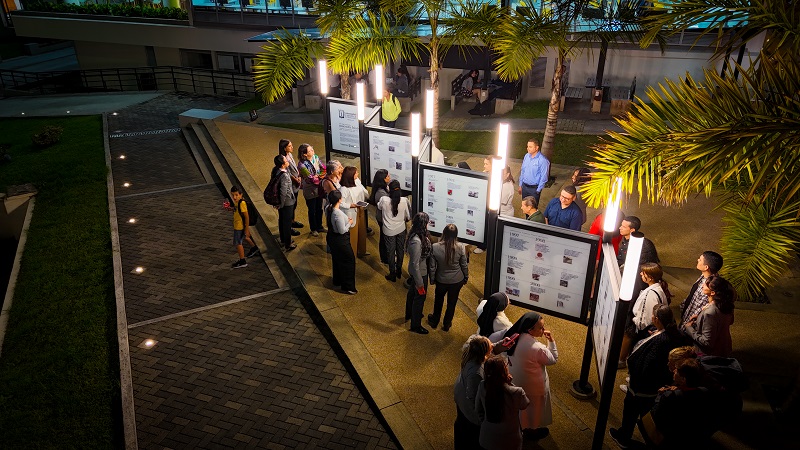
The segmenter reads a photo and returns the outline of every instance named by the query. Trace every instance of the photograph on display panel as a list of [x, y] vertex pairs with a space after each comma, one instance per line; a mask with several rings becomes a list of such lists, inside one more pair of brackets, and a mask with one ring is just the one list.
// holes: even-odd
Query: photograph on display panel
[[[598, 279], [597, 298], [592, 319], [592, 337], [596, 363], [599, 379], [602, 387], [609, 351], [610, 343], [613, 333], [613, 326], [619, 297], [621, 281], [621, 274], [616, 262], [615, 253], [611, 244], [603, 244], [602, 251], [607, 255], [603, 260], [603, 264]], [[611, 363], [616, 365], [616, 360]]]
[[458, 239], [462, 242], [475, 245], [485, 245], [487, 216], [488, 174], [465, 169], [420, 162], [419, 167], [418, 192], [418, 210], [427, 213], [430, 218], [428, 229], [432, 234], [439, 236], [446, 225], [452, 223], [458, 227]]
[[501, 216], [498, 220], [498, 226], [495, 238], [495, 271], [493, 291], [501, 291], [507, 294], [513, 304], [579, 323], [586, 324], [594, 270], [598, 247], [597, 236], [515, 218]]

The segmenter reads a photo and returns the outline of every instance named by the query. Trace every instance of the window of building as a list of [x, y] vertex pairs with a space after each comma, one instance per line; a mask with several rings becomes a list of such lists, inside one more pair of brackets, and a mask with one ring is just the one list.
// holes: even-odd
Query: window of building
[[211, 51], [203, 51], [180, 49], [181, 64], [185, 67], [208, 69], [213, 69], [213, 61]]
[[242, 72], [245, 73], [252, 73], [252, 67], [254, 63], [255, 56], [253, 55], [245, 55], [247, 56], [242, 56]]
[[217, 69], [223, 71], [229, 71], [239, 73], [240, 71], [240, 59], [239, 54], [235, 53], [228, 53], [216, 52], [217, 62]]

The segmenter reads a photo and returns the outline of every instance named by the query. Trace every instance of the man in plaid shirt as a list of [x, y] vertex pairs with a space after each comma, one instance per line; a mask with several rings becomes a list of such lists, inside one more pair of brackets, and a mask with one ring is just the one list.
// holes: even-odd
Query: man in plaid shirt
[[721, 255], [713, 251], [706, 251], [698, 258], [696, 268], [701, 271], [701, 275], [692, 287], [687, 297], [681, 304], [681, 324], [685, 323], [697, 317], [704, 306], [708, 304], [708, 296], [704, 294], [702, 287], [706, 280], [712, 275], [717, 275], [723, 264], [723, 259]]

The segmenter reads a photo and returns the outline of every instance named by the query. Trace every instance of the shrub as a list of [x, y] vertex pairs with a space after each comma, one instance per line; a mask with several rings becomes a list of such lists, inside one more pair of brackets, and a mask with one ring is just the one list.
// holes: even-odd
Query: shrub
[[101, 4], [89, 3], [82, 5], [64, 3], [60, 3], [38, 0], [32, 1], [23, 1], [24, 10], [35, 11], [79, 14], [96, 15], [107, 15], [129, 17], [139, 17], [169, 19], [180, 20], [188, 20], [188, 12], [179, 8], [167, 7], [163, 7], [159, 4], [146, 3], [145, 5], [137, 6], [132, 3], [114, 4]]
[[35, 146], [41, 148], [47, 148], [59, 142], [64, 128], [57, 126], [51, 126], [49, 125], [42, 128], [39, 132], [32, 135], [32, 141]]

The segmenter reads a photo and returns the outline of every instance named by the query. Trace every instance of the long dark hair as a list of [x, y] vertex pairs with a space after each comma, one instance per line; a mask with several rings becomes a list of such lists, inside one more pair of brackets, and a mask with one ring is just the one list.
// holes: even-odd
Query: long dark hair
[[455, 258], [457, 243], [458, 227], [454, 224], [447, 224], [443, 230], [442, 235], [442, 240], [445, 250], [445, 262], [447, 265], [451, 265]]
[[391, 180], [388, 186], [388, 190], [391, 201], [393, 217], [397, 216], [399, 212], [399, 204], [401, 200], [402, 194], [399, 181], [395, 180]]
[[666, 303], [670, 304], [673, 296], [668, 288], [668, 284], [663, 278], [663, 270], [659, 263], [643, 263], [640, 267], [640, 271], [651, 278], [652, 280], [660, 285], [666, 296]]
[[334, 208], [336, 204], [340, 202], [342, 198], [342, 193], [338, 190], [333, 190], [327, 194], [327, 198], [328, 204], [326, 208], [326, 214], [327, 222], [329, 233], [334, 233], [331, 227], [332, 221], [332, 213]]
[[653, 314], [661, 323], [664, 327], [664, 333], [676, 342], [679, 342], [683, 340], [683, 335], [678, 328], [672, 310], [668, 304], [656, 304], [653, 309]]
[[290, 140], [286, 139], [281, 139], [279, 142], [279, 154], [285, 156], [287, 155], [286, 149], [291, 142]]
[[355, 180], [355, 176], [357, 172], [357, 168], [353, 166], [348, 166], [344, 168], [340, 182], [341, 185], [345, 187], [355, 187], [356, 185]]
[[421, 253], [422, 257], [426, 257], [430, 255], [431, 247], [430, 236], [427, 228], [429, 221], [429, 217], [427, 213], [419, 212], [412, 217], [412, 224], [406, 243], [406, 250], [408, 249], [408, 245], [415, 236], [418, 236], [421, 242]]
[[388, 193], [388, 188], [385, 179], [388, 175], [388, 171], [385, 169], [378, 169], [376, 172], [372, 182], [372, 189], [369, 200], [373, 204], [377, 204], [375, 197], [378, 190], [382, 189]]
[[508, 382], [508, 371], [506, 363], [501, 357], [496, 356], [487, 360], [484, 364], [484, 386], [486, 393], [485, 401], [487, 421], [491, 423], [502, 423], [505, 398], [505, 386]]
[[275, 166], [273, 168], [271, 172], [271, 177], [274, 178], [278, 172], [279, 172], [285, 161], [285, 156], [280, 154], [275, 156], [274, 161]]
[[306, 156], [309, 147], [311, 147], [310, 144], [306, 143], [302, 143], [298, 148], [298, 152], [299, 160], [302, 161], [309, 159]]
[[712, 275], [706, 280], [706, 284], [713, 293], [710, 297], [712, 298], [714, 303], [720, 310], [723, 314], [731, 314], [734, 310], [736, 298], [736, 293], [731, 283], [726, 280], [722, 277], [717, 275]]

